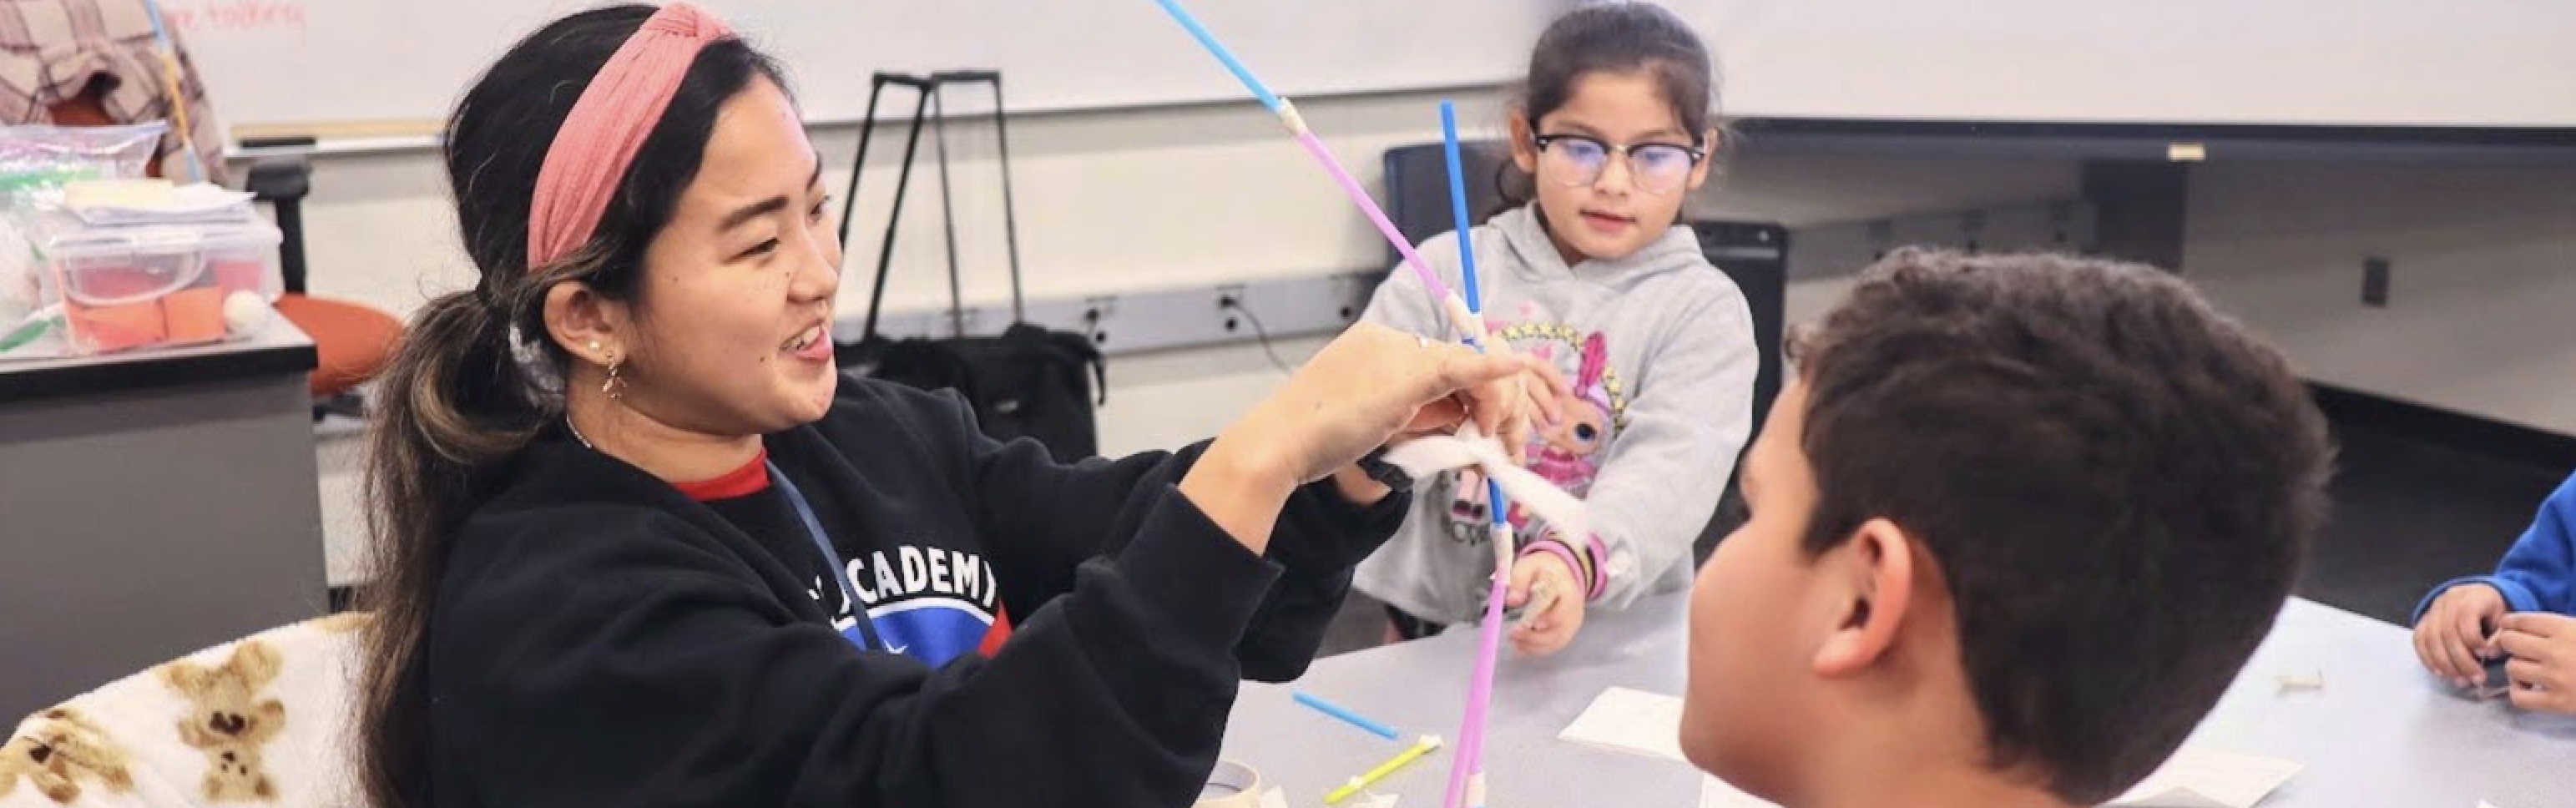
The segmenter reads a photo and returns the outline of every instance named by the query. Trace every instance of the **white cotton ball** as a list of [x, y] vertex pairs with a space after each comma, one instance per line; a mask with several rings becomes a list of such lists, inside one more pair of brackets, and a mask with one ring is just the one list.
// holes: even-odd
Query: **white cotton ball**
[[266, 323], [272, 308], [263, 297], [254, 291], [236, 290], [224, 297], [223, 314], [229, 334], [236, 337], [251, 335]]

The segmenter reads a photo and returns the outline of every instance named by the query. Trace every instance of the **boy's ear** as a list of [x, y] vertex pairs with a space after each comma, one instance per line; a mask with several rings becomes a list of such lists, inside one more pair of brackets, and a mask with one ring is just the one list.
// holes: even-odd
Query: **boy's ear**
[[1886, 655], [1907, 619], [1914, 586], [1914, 541], [1901, 527], [1885, 519], [1871, 519], [1856, 529], [1852, 537], [1817, 561], [1824, 584], [1837, 592], [1839, 616], [1811, 662], [1816, 673], [1827, 678], [1850, 676], [1869, 669]]

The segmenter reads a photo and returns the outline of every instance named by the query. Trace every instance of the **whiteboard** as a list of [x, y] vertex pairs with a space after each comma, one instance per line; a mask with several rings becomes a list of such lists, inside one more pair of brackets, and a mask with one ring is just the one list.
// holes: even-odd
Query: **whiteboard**
[[[1722, 111], [1732, 117], [2576, 128], [2576, 0], [1863, 0], [1666, 0], [1708, 39], [1724, 70]], [[1000, 68], [1013, 110], [1035, 111], [1246, 99], [1244, 91], [1150, 0], [703, 0], [788, 64], [810, 119], [849, 120], [862, 114], [873, 72]], [[533, 28], [592, 0], [163, 0], [201, 68], [220, 114], [231, 124], [438, 120], [484, 65]], [[1294, 96], [1483, 85], [1516, 78], [1539, 31], [1579, 0], [1195, 0], [1188, 5], [1277, 91]], [[958, 93], [952, 110], [982, 109], [974, 93]]]
[[[864, 114], [872, 73], [991, 68], [1002, 70], [1013, 111], [1113, 107], [1250, 98], [1240, 86], [1151, 0], [700, 0], [788, 67], [809, 119], [848, 120]], [[482, 69], [520, 38], [565, 13], [600, 5], [596, 0], [162, 0], [227, 124], [269, 127], [321, 122], [432, 121], [442, 118]], [[1573, 0], [1194, 0], [1190, 9], [1274, 89], [1289, 96], [1486, 85], [1516, 77], [1541, 29]], [[974, 91], [950, 94], [951, 109], [986, 109]], [[910, 108], [910, 93], [889, 93], [889, 108]]]
[[1728, 113], [1739, 116], [1843, 119], [2377, 126], [2576, 127], [2576, 2], [2567, 0], [1748, 0], [1683, 0], [1727, 71]]

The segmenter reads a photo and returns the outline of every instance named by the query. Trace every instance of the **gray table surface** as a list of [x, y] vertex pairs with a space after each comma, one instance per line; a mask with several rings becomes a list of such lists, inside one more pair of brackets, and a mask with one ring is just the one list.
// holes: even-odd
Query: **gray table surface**
[[[2217, 750], [2294, 759], [2307, 768], [2263, 803], [2264, 808], [2472, 808], [2485, 799], [2499, 808], [2576, 808], [2576, 718], [2530, 714], [2454, 696], [2417, 666], [2405, 629], [2311, 602], [2292, 600], [2278, 627], [2191, 742]], [[1551, 806], [1696, 806], [1702, 779], [1686, 765], [1562, 742], [1555, 738], [1603, 689], [1616, 685], [1678, 696], [1684, 681], [1684, 597], [1676, 594], [1643, 601], [1625, 612], [1593, 615], [1577, 645], [1554, 658], [1505, 660], [1495, 682], [1496, 711], [1486, 753], [1496, 808]], [[1436, 734], [1454, 743], [1375, 787], [1410, 808], [1437, 807], [1442, 796], [1473, 662], [1475, 631], [1453, 630], [1441, 636], [1319, 660], [1303, 680], [1289, 685], [1247, 684], [1230, 721], [1224, 756], [1253, 765], [1296, 806], [1320, 805], [1324, 793], [1403, 748], [1292, 702], [1301, 689], [1395, 726], [1406, 737]], [[2323, 690], [2282, 692], [2280, 675], [2323, 674]]]

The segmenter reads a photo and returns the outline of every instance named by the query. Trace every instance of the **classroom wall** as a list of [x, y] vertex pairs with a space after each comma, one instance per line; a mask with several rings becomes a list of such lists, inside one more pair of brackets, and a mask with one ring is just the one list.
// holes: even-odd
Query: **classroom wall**
[[[1383, 247], [1330, 183], [1259, 108], [1245, 104], [1021, 116], [1011, 121], [1012, 176], [1025, 285], [1032, 297], [1059, 297], [1345, 271], [1379, 265]], [[310, 202], [312, 289], [406, 311], [435, 292], [471, 284], [473, 277], [458, 247], [439, 162], [429, 151], [319, 158]], [[952, 121], [950, 170], [965, 295], [971, 303], [1004, 299], [1009, 286], [994, 135], [988, 121]], [[1374, 179], [1377, 155], [1390, 145], [1439, 137], [1430, 95], [1308, 101], [1303, 113], [1354, 171]], [[946, 303], [940, 187], [930, 134], [925, 132], [904, 214], [887, 305], [893, 308], [918, 308]], [[881, 127], [861, 192], [841, 301], [848, 312], [863, 309], [893, 195], [904, 131], [900, 123]], [[826, 183], [838, 197], [846, 187], [857, 131], [836, 126], [813, 133], [826, 165]], [[1468, 122], [1499, 123], [1491, 96], [1461, 99]]]
[[[2410, 167], [2380, 164], [2296, 163], [2212, 164], [2194, 169], [2186, 237], [2186, 272], [2225, 307], [2278, 342], [2303, 374], [2311, 379], [2564, 434], [2576, 434], [2576, 333], [2569, 324], [2576, 307], [2576, 167]], [[2392, 280], [2388, 307], [2361, 304], [2362, 264], [2371, 255], [2390, 260]]]
[[[2275, 342], [2305, 378], [2432, 407], [2563, 434], [2576, 434], [2576, 340], [2566, 324], [2576, 301], [2576, 166], [2412, 166], [2382, 163], [2217, 163], [2196, 166], [2191, 176], [2183, 274], [2217, 305]], [[1850, 286], [1848, 277], [1810, 277], [1788, 289], [1787, 313], [1792, 323], [1820, 315]], [[2362, 262], [2372, 256], [2389, 260], [2393, 285], [2387, 307], [2362, 304]]]
[[[1278, 132], [1275, 120], [1247, 104], [1020, 116], [1010, 123], [1019, 242], [1027, 292], [1034, 298], [1075, 296], [1383, 268], [1386, 246], [1309, 158]], [[474, 278], [459, 248], [439, 160], [429, 151], [318, 157], [307, 211], [312, 290], [407, 312], [430, 295], [470, 285]], [[1738, 160], [1692, 204], [1695, 215], [1775, 220], [1794, 226], [2072, 196], [2075, 167], [2057, 162], [1771, 155]], [[965, 296], [970, 304], [1007, 297], [1007, 260], [990, 128], [980, 121], [953, 125], [952, 179]], [[1304, 114], [1354, 173], [1375, 188], [1380, 154], [1391, 146], [1437, 140], [1432, 94], [1395, 95], [1303, 101]], [[926, 133], [897, 243], [889, 308], [932, 308], [946, 302], [937, 172]], [[843, 311], [863, 310], [891, 200], [903, 130], [891, 124], [876, 139], [854, 224], [842, 294]], [[856, 130], [830, 127], [813, 133], [836, 197], [845, 187]], [[1470, 138], [1500, 132], [1498, 100], [1488, 95], [1461, 99]]]

